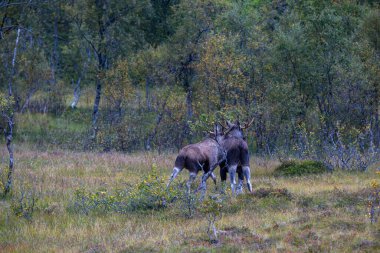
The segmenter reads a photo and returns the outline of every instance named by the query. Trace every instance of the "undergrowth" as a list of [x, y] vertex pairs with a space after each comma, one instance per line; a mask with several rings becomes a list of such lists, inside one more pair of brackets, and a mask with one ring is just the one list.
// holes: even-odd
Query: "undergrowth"
[[133, 186], [122, 189], [117, 189], [109, 191], [105, 188], [92, 192], [88, 191], [84, 188], [80, 188], [75, 191], [73, 200], [69, 207], [71, 211], [88, 214], [92, 212], [103, 213], [111, 212], [124, 213], [136, 211], [155, 210], [164, 209], [177, 198], [178, 192], [176, 187], [166, 188], [164, 179], [158, 174], [156, 165], [153, 163], [150, 173], [144, 177], [140, 182]]
[[274, 174], [276, 176], [299, 176], [313, 174], [320, 174], [324, 173], [328, 171], [328, 169], [322, 162], [316, 161], [311, 161], [307, 160], [303, 161], [296, 161], [292, 160], [292, 161], [283, 162], [282, 164], [275, 169]]

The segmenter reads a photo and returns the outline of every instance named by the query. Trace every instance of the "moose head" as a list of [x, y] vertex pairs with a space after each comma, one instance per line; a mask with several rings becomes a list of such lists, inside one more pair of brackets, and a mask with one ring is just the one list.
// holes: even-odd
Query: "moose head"
[[216, 140], [219, 144], [223, 141], [224, 137], [224, 128], [221, 124], [217, 123], [215, 123], [214, 126], [214, 131], [207, 133], [209, 134], [209, 138]]
[[237, 119], [235, 123], [231, 123], [230, 121], [226, 121], [226, 125], [225, 128], [227, 129], [224, 134], [227, 137], [233, 137], [240, 138], [244, 139], [244, 136], [243, 131], [251, 126], [254, 120], [253, 118], [250, 122], [246, 122], [242, 127], [239, 121]]

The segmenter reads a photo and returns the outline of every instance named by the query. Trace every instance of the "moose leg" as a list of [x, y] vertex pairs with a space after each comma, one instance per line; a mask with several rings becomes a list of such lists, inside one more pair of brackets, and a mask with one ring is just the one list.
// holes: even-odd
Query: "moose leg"
[[212, 174], [212, 171], [210, 171], [208, 172], [203, 174], [201, 181], [201, 185], [200, 186], [201, 192], [200, 201], [204, 201], [203, 200], [205, 196], [207, 185], [206, 180], [207, 182], [208, 177]]
[[238, 165], [231, 165], [228, 170], [230, 178], [230, 181], [232, 193], [234, 196], [235, 192], [235, 177], [237, 166]]
[[206, 182], [209, 176], [214, 177], [212, 176], [216, 177], [215, 176], [211, 170], [209, 171], [208, 172], [203, 174], [201, 182], [200, 189], [205, 190], [206, 190], [206, 186], [207, 186]]
[[[217, 179], [214, 173], [213, 172], [207, 176], [206, 181], [208, 177], [211, 177], [215, 185], [215, 186], [217, 190]], [[197, 191], [199, 190], [203, 190], [206, 186], [206, 185], [203, 181], [202, 179], [200, 185], [197, 190]], [[209, 173], [204, 173], [204, 175], [207, 174]]]
[[208, 178], [208, 177], [212, 176], [210, 177], [215, 177], [215, 181], [216, 179], [216, 178], [213, 172], [215, 168], [216, 168], [218, 164], [214, 164], [216, 165], [213, 165], [207, 173], [204, 173], [204, 175], [202, 177], [201, 185], [202, 191], [200, 200], [202, 201], [204, 198], [206, 191], [207, 186], [206, 182]]
[[242, 167], [240, 164], [237, 168], [238, 179], [238, 183], [236, 191], [237, 194], [241, 194], [242, 192], [244, 177], [242, 169]]
[[198, 173], [190, 172], [190, 175], [188, 180], [186, 184], [187, 188], [187, 194], [190, 194], [191, 189], [191, 185], [196, 178], [197, 174]]
[[226, 163], [224, 162], [223, 161], [220, 165], [220, 169], [221, 185], [221, 192], [224, 193], [225, 193], [226, 184], [227, 178], [228, 169]]
[[180, 169], [176, 167], [174, 167], [174, 168], [168, 183], [167, 185], [167, 189], [169, 187], [171, 183], [178, 174], [182, 169]]
[[217, 185], [217, 181], [216, 177], [214, 173], [210, 173], [212, 174], [210, 175], [212, 179], [213, 180], [215, 185]]
[[227, 175], [228, 169], [226, 163], [227, 162], [223, 162], [219, 165], [220, 167], [220, 174], [221, 180], [222, 182], [227, 180]]
[[250, 167], [248, 166], [243, 166], [243, 172], [245, 179], [246, 177], [247, 182], [247, 186], [249, 191], [252, 192], [252, 187], [250, 179]]
[[[205, 182], [211, 175], [212, 181], [213, 179], [215, 186], [216, 184], [216, 177], [212, 170], [210, 171], [208, 166], [207, 163], [201, 164], [198, 160], [198, 166], [200, 167], [199, 172], [201, 169], [204, 173], [204, 174], [201, 181], [200, 185], [197, 190], [197, 191], [207, 186], [205, 186]], [[203, 178], [205, 175], [206, 177], [206, 179], [204, 181]]]

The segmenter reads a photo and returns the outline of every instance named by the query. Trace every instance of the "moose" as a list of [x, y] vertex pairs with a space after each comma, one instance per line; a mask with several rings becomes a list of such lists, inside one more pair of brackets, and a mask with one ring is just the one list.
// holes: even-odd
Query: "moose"
[[190, 193], [191, 185], [196, 178], [199, 171], [203, 171], [201, 183], [198, 189], [203, 189], [203, 196], [206, 189], [206, 180], [211, 176], [216, 185], [216, 177], [213, 172], [215, 168], [223, 162], [226, 158], [226, 153], [222, 146], [220, 142], [223, 137], [223, 133], [220, 126], [216, 124], [214, 127], [214, 131], [209, 137], [202, 141], [198, 143], [188, 145], [182, 148], [176, 158], [174, 168], [168, 183], [167, 188], [169, 187], [171, 183], [184, 168], [188, 170], [190, 174], [189, 178], [186, 184], [188, 193]]
[[168, 187], [177, 175], [185, 168], [189, 171], [190, 175], [186, 184], [188, 193], [190, 192], [191, 185], [198, 173], [201, 169], [204, 173], [202, 177], [201, 184], [198, 189], [206, 190], [206, 180], [211, 176], [216, 185], [216, 177], [213, 172], [218, 165], [220, 166], [220, 173], [222, 181], [226, 181], [227, 173], [230, 175], [231, 188], [233, 193], [235, 192], [235, 174], [238, 173], [239, 181], [237, 191], [238, 193], [242, 191], [242, 186], [245, 176], [249, 191], [252, 191], [252, 186], [250, 180], [249, 156], [247, 143], [245, 142], [242, 130], [247, 128], [252, 124], [253, 120], [241, 128], [239, 121], [234, 124], [227, 121], [226, 133], [220, 124], [215, 124], [214, 128], [214, 132], [210, 132], [209, 137], [198, 143], [188, 145], [181, 149], [175, 161], [175, 165], [167, 186]]
[[228, 121], [226, 123], [227, 125], [226, 130], [220, 142], [226, 152], [226, 158], [220, 165], [220, 174], [222, 182], [227, 180], [227, 173], [229, 174], [230, 178], [231, 189], [234, 194], [235, 191], [235, 175], [237, 171], [239, 181], [237, 186], [236, 193], [241, 193], [244, 179], [245, 178], [247, 182], [248, 191], [252, 192], [252, 186], [250, 181], [250, 177], [249, 156], [248, 146], [244, 138], [243, 130], [249, 128], [253, 122], [253, 118], [249, 123], [245, 123], [243, 127], [238, 120], [234, 124]]

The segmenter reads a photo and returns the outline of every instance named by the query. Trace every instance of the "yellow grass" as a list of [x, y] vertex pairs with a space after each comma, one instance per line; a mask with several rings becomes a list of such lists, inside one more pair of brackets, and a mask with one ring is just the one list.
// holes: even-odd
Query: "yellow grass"
[[[340, 171], [324, 175], [294, 178], [273, 178], [272, 173], [278, 162], [252, 157], [251, 162], [253, 188], [286, 188], [292, 195], [292, 200], [260, 199], [246, 195], [242, 202], [239, 197], [224, 204], [233, 206], [244, 202], [244, 207], [231, 212], [227, 207], [216, 224], [219, 231], [219, 241], [216, 245], [210, 243], [206, 234], [207, 220], [198, 213], [192, 218], [186, 218], [174, 207], [158, 211], [132, 212], [126, 214], [108, 213], [87, 215], [68, 211], [68, 207], [76, 188], [80, 187], [90, 191], [95, 191], [100, 188], [114, 189], [137, 183], [145, 175], [149, 172], [153, 163], [157, 164], [158, 171], [165, 179], [169, 178], [176, 154], [141, 153], [135, 154], [76, 152], [57, 150], [43, 152], [27, 147], [16, 147], [15, 191], [19, 191], [21, 185], [41, 191], [39, 207], [30, 221], [14, 215], [11, 206], [12, 199], [0, 200], [0, 252], [187, 252], [250, 252], [254, 251], [269, 252], [321, 252], [375, 251], [380, 249], [380, 224], [371, 224], [366, 216], [366, 199], [368, 195], [370, 182], [376, 176], [373, 170], [363, 173], [349, 173]], [[3, 159], [0, 168], [6, 167], [6, 152], [2, 148], [0, 155]], [[187, 179], [188, 174], [185, 170], [176, 181], [183, 181]], [[209, 189], [213, 188], [209, 181]]]

